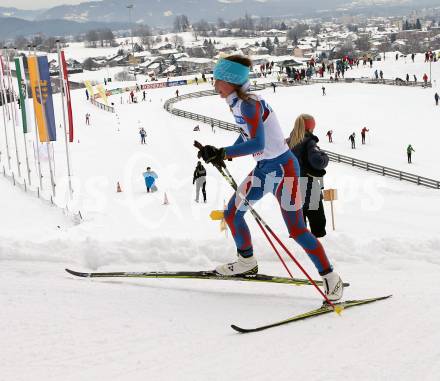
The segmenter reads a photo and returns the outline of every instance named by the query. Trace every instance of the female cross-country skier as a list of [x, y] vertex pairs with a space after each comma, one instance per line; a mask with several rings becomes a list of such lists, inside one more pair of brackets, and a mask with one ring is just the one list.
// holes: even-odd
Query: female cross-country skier
[[[332, 301], [339, 300], [343, 294], [343, 286], [341, 278], [334, 270], [321, 244], [305, 226], [302, 213], [298, 183], [298, 178], [300, 171], [298, 161], [289, 149], [274, 111], [261, 97], [249, 93], [250, 84], [248, 80], [249, 72], [252, 63], [249, 58], [237, 54], [220, 60], [214, 69], [215, 89], [227, 102], [240, 130], [240, 136], [232, 146], [222, 148], [206, 145], [198, 152], [205, 162], [220, 165], [226, 159], [249, 155], [255, 158], [257, 165], [239, 187], [240, 191], [252, 205], [268, 193], [272, 193], [277, 199], [290, 236], [304, 249], [322, 277], [326, 295]], [[225, 211], [225, 218], [236, 244], [238, 257], [237, 261], [216, 267], [216, 273], [229, 276], [258, 273], [258, 265], [254, 255], [250, 232], [244, 218], [248, 208], [237, 193], [232, 196]]]

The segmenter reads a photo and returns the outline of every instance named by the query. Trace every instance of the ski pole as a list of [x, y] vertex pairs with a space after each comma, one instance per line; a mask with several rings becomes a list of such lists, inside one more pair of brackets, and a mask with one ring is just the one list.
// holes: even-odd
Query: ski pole
[[[317, 285], [316, 283], [288, 249], [270, 227], [255, 210], [244, 195], [239, 191], [237, 184], [230, 173], [226, 168], [226, 164], [222, 161], [222, 165], [213, 164], [216, 168], [228, 182], [249, 209], [254, 218], [260, 222], [275, 239], [302, 272], [316, 289], [319, 293], [329, 305], [333, 308], [335, 312], [339, 314], [343, 308], [335, 306], [322, 291]], [[193, 145], [200, 150], [203, 146], [200, 142], [195, 141]]]
[[[316, 284], [316, 283], [307, 272], [281, 240], [270, 227], [255, 210], [243, 194], [241, 193], [236, 184], [235, 181], [232, 182], [236, 185], [233, 188], [249, 209], [256, 220], [260, 222], [264, 227], [275, 239], [301, 271], [307, 278], [311, 283], [317, 290], [328, 304], [336, 311], [334, 312], [340, 313], [340, 309], [337, 309], [336, 307], [328, 298]], [[225, 166], [226, 175], [233, 180], [233, 178]], [[222, 172], [222, 168], [215, 167]]]

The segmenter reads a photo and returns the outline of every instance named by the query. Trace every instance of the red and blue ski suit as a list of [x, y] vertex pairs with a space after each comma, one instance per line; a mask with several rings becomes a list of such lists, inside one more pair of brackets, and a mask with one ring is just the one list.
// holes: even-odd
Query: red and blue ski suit
[[[300, 167], [297, 160], [288, 147], [275, 114], [268, 104], [258, 96], [244, 102], [235, 92], [226, 98], [240, 130], [240, 136], [232, 146], [225, 147], [226, 158], [232, 158], [252, 154], [258, 163], [239, 187], [239, 191], [247, 198], [251, 205], [255, 203], [268, 193], [272, 193], [277, 199], [289, 234], [306, 252], [322, 276], [332, 271], [332, 267], [321, 244], [305, 225], [302, 213], [301, 196], [299, 186]], [[244, 257], [249, 257], [253, 255], [253, 249], [250, 231], [245, 221], [244, 216], [248, 208], [236, 192], [230, 200], [225, 211], [225, 219], [231, 231], [236, 244], [238, 253]]]

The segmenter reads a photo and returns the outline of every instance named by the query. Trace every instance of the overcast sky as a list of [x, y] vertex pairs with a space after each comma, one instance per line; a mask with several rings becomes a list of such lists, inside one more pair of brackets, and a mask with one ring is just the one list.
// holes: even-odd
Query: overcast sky
[[32, 0], [0, 0], [0, 6], [5, 7], [13, 7], [21, 9], [36, 9], [47, 8], [59, 5], [68, 4], [78, 4], [87, 0], [36, 0], [38, 1]]

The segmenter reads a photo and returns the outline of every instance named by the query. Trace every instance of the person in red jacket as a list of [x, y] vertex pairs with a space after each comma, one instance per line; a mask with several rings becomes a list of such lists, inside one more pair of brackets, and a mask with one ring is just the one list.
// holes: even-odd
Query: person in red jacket
[[366, 132], [370, 132], [368, 131], [370, 130], [365, 127], [363, 127], [362, 131], [361, 129], [362, 144], [366, 144], [365, 143]]
[[423, 77], [423, 82], [424, 80], [425, 85], [427, 85], [428, 79], [428, 77], [426, 73], [425, 73]]

